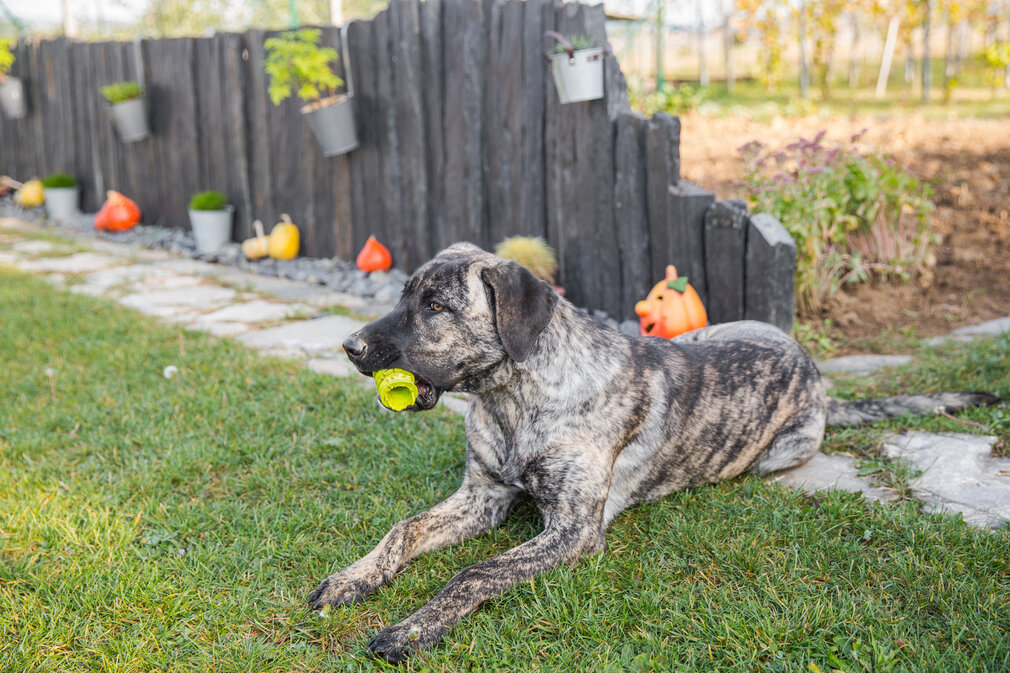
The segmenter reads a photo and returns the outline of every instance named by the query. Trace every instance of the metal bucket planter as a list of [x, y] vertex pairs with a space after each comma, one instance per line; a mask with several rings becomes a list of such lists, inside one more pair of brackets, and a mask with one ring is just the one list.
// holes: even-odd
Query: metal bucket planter
[[311, 128], [325, 156], [330, 157], [346, 153], [358, 147], [358, 141], [356, 133], [351, 98], [347, 96], [335, 96], [321, 102], [322, 107], [306, 106], [301, 109], [302, 113], [308, 120]]
[[78, 212], [78, 198], [79, 192], [77, 187], [72, 187], [50, 188], [44, 188], [45, 204], [48, 215], [51, 219], [60, 220], [66, 220], [75, 216]]
[[18, 119], [24, 117], [27, 113], [27, 107], [25, 97], [23, 84], [20, 78], [9, 76], [0, 83], [0, 106], [2, 106], [4, 114], [8, 119]]
[[603, 69], [605, 48], [591, 48], [582, 50], [552, 54], [551, 59], [554, 79], [561, 103], [564, 104], [604, 98], [604, 73]]
[[118, 103], [111, 106], [112, 115], [121, 141], [127, 143], [142, 140], [150, 134], [143, 97]]
[[231, 235], [234, 207], [229, 205], [223, 210], [188, 210], [196, 243], [197, 252], [203, 254], [210, 254], [218, 252], [231, 241]]

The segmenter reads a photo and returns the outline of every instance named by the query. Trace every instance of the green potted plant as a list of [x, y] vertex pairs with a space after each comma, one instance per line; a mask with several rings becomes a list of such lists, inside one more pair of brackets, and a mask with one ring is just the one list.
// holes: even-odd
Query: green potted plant
[[604, 58], [607, 52], [605, 48], [597, 47], [591, 37], [584, 35], [572, 36], [570, 39], [554, 31], [546, 31], [545, 36], [555, 40], [555, 44], [548, 57], [552, 67], [553, 75], [561, 104], [600, 99], [604, 98]]
[[109, 103], [115, 125], [120, 137], [123, 142], [134, 142], [146, 138], [150, 133], [143, 100], [144, 90], [137, 81], [123, 81], [101, 87], [101, 93]]
[[218, 252], [231, 240], [231, 232], [234, 207], [228, 204], [225, 196], [218, 191], [209, 190], [193, 195], [189, 205], [189, 214], [198, 252], [202, 254], [212, 254]]
[[294, 94], [306, 103], [301, 110], [308, 120], [325, 156], [334, 156], [351, 151], [358, 146], [351, 101], [347, 95], [338, 95], [335, 91], [345, 83], [332, 70], [338, 58], [335, 48], [319, 47], [321, 31], [317, 29], [303, 29], [288, 32], [266, 40], [264, 45], [267, 55], [264, 61], [264, 69], [270, 79], [269, 96], [275, 106]]
[[59, 220], [72, 218], [78, 211], [78, 188], [76, 180], [70, 175], [63, 173], [56, 173], [48, 176], [42, 181], [46, 208], [50, 218]]
[[16, 44], [16, 38], [0, 38], [0, 104], [6, 117], [10, 119], [18, 119], [24, 117], [27, 113], [27, 107], [24, 92], [24, 87], [21, 79], [10, 75], [15, 59], [13, 49]]

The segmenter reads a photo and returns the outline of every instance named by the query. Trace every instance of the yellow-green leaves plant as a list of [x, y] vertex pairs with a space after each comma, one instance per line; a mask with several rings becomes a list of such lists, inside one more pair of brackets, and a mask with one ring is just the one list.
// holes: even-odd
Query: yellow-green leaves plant
[[303, 29], [295, 31], [289, 31], [265, 41], [266, 57], [264, 61], [264, 69], [270, 79], [268, 93], [273, 104], [277, 105], [294, 94], [307, 103], [311, 103], [334, 94], [337, 88], [343, 85], [343, 80], [336, 75], [332, 68], [339, 58], [334, 48], [319, 46], [321, 31], [317, 29]]
[[8, 37], [0, 37], [0, 80], [5, 79], [9, 74], [15, 61], [15, 56], [13, 50], [17, 39]]

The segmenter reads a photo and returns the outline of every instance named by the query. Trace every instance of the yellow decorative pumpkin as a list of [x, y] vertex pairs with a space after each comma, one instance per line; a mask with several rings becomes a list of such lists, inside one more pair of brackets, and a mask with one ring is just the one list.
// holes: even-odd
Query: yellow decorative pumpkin
[[15, 201], [24, 207], [29, 208], [40, 206], [44, 201], [44, 190], [42, 182], [36, 178], [25, 183], [15, 195]]
[[281, 214], [282, 221], [275, 226], [270, 234], [268, 252], [270, 257], [283, 260], [290, 260], [297, 256], [300, 243], [299, 231], [287, 214]]

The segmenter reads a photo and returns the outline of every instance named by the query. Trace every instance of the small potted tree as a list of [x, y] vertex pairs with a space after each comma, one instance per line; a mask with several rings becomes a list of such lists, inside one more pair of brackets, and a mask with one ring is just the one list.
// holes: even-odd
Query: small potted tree
[[58, 220], [69, 219], [78, 213], [78, 187], [75, 179], [70, 175], [63, 173], [56, 173], [46, 177], [42, 182], [44, 193], [46, 209], [50, 218]]
[[189, 205], [189, 214], [198, 252], [202, 254], [211, 254], [220, 251], [231, 239], [232, 222], [234, 207], [228, 204], [225, 196], [219, 192], [211, 190], [199, 193], [193, 196]]
[[27, 113], [23, 82], [19, 78], [9, 75], [15, 60], [13, 50], [16, 40], [12, 38], [0, 38], [0, 104], [6, 117], [10, 119], [18, 119], [24, 117]]
[[109, 104], [117, 130], [121, 140], [128, 143], [138, 141], [147, 137], [150, 133], [143, 99], [144, 89], [135, 81], [123, 81], [102, 87], [101, 92]]
[[267, 39], [264, 44], [267, 54], [263, 67], [270, 79], [269, 95], [274, 105], [278, 105], [284, 100], [295, 94], [306, 103], [300, 110], [306, 116], [325, 156], [335, 156], [351, 151], [358, 146], [351, 102], [349, 96], [336, 94], [336, 90], [344, 83], [332, 70], [338, 58], [335, 48], [319, 47], [321, 31], [316, 28], [285, 32], [277, 37]]
[[592, 38], [585, 35], [574, 36], [569, 39], [554, 31], [547, 31], [545, 36], [555, 39], [555, 44], [548, 57], [551, 63], [554, 79], [561, 104], [600, 99], [604, 97], [604, 77], [603, 64], [607, 49], [596, 46]]

